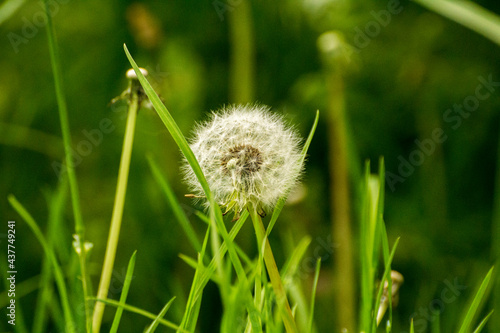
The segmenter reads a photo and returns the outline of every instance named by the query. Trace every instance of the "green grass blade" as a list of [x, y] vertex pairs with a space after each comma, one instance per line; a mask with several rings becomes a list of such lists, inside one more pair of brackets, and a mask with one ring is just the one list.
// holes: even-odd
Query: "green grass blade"
[[65, 155], [66, 169], [68, 176], [70, 186], [73, 210], [75, 222], [75, 229], [77, 234], [83, 234], [84, 230], [80, 205], [79, 192], [72, 155], [71, 147], [72, 147], [66, 100], [63, 88], [62, 69], [61, 71], [58, 46], [56, 41], [55, 32], [52, 22], [52, 15], [50, 14], [49, 1], [45, 0], [45, 11], [47, 18], [47, 33], [50, 55], [53, 74], [61, 128], [62, 132]]
[[[200, 294], [214, 273], [216, 269], [216, 256], [224, 256], [227, 251], [227, 247], [226, 242], [223, 242], [220, 248], [218, 253], [216, 253], [208, 266], [206, 271], [201, 275], [201, 278], [199, 288], [197, 291], [197, 294]], [[231, 230], [229, 236], [232, 242], [237, 235], [244, 224], [249, 215], [247, 210], [241, 216], [239, 220], [235, 224]]]
[[479, 306], [482, 301], [488, 287], [488, 285], [492, 276], [494, 266], [492, 267], [487, 274], [481, 284], [473, 300], [463, 321], [460, 329], [458, 333], [465, 333], [470, 331], [470, 327]]
[[[69, 183], [73, 212], [75, 227], [75, 233], [80, 241], [78, 242], [79, 246], [78, 253], [79, 253], [80, 277], [84, 300], [89, 295], [88, 284], [88, 278], [86, 268], [86, 252], [84, 247], [85, 239], [85, 229], [82, 216], [80, 203], [79, 188], [75, 172], [75, 168], [72, 156], [72, 145], [66, 100], [64, 92], [62, 73], [58, 47], [55, 35], [55, 30], [52, 21], [52, 17], [49, 0], [44, 0], [44, 6], [47, 25], [47, 36], [53, 75], [61, 129], [65, 154], [65, 160], [66, 166], [61, 168], [58, 177], [63, 172], [67, 172]], [[91, 333], [91, 311], [86, 301], [84, 301], [86, 324], [87, 332]]]
[[10, 204], [28, 225], [40, 243], [46, 255], [49, 259], [52, 265], [57, 286], [58, 286], [59, 293], [67, 329], [71, 331], [75, 330], [76, 328], [73, 318], [73, 316], [69, 302], [69, 298], [63, 273], [58, 263], [55, 255], [52, 249], [47, 242], [44, 236], [33, 217], [30, 214], [24, 207], [13, 195], [9, 195], [8, 200]]
[[[140, 308], [127, 304], [122, 303], [118, 301], [110, 299], [101, 299], [94, 297], [89, 297], [89, 300], [94, 301], [105, 303], [107, 305], [113, 306], [118, 308], [122, 308], [129, 312], [135, 313], [147, 318], [154, 320], [157, 318], [157, 315]], [[159, 319], [158, 322], [164, 326], [172, 329], [176, 330], [181, 333], [189, 333], [187, 330], [181, 329], [175, 324], [170, 321], [163, 319]]]
[[[134, 251], [129, 261], [124, 282], [123, 287], [121, 293], [119, 302], [125, 304], [130, 286], [133, 276], [133, 270], [134, 272], [137, 251]], [[118, 332], [118, 329], [121, 318], [123, 311], [122, 307], [117, 308], [110, 332], [110, 333], [114, 333]]]
[[313, 332], [313, 328], [315, 304], [316, 293], [320, 270], [321, 264], [321, 258], [318, 258], [317, 260], [314, 279], [312, 291], [311, 296], [311, 304], [309, 318], [309, 325], [308, 323], [309, 331], [307, 332], [311, 333]]
[[495, 310], [491, 310], [488, 314], [486, 317], [485, 315], [485, 317], [474, 331], [473, 333], [480, 333], [488, 321], [489, 319], [492, 315], [494, 311]]
[[165, 315], [169, 309], [171, 305], [175, 299], [175, 297], [173, 297], [162, 309], [161, 311], [155, 319], [147, 329], [144, 333], [152, 333], [155, 331], [159, 324], [160, 323], [159, 320], [161, 320]]
[[[46, 255], [43, 260], [40, 278], [39, 290], [36, 301], [35, 312], [33, 316], [33, 321], [32, 332], [36, 333], [40, 333], [44, 332], [47, 319], [47, 310], [53, 296], [53, 285], [52, 287], [53, 278], [50, 260]], [[65, 178], [59, 182], [57, 193], [48, 195], [49, 214], [47, 229], [47, 243], [53, 249], [55, 244], [62, 243], [57, 241], [57, 237], [63, 232], [60, 229], [62, 222], [66, 199], [67, 191], [67, 182]]]
[[155, 179], [160, 186], [164, 193], [171, 207], [175, 217], [176, 217], [180, 225], [186, 234], [192, 246], [195, 248], [196, 252], [201, 252], [201, 245], [195, 232], [190, 222], [181, 207], [172, 189], [167, 180], [162, 174], [157, 164], [154, 160], [152, 156], [148, 155], [147, 158], [148, 163]]
[[[390, 259], [390, 251], [388, 238], [386, 228], [383, 219], [380, 219], [378, 222], [380, 230], [380, 237], [382, 241], [382, 247], [384, 262], [388, 263]], [[389, 278], [387, 279], [388, 285], [387, 290], [388, 288], [388, 295], [387, 297], [389, 301], [389, 321], [392, 325], [392, 280], [390, 277], [390, 272], [389, 274]], [[382, 283], [384, 283], [383, 280]]]
[[412, 0], [431, 10], [472, 30], [482, 35], [500, 46], [500, 17], [490, 11], [471, 1], [427, 0]]
[[360, 225], [360, 250], [359, 248], [361, 267], [361, 299], [360, 322], [360, 330], [369, 333], [371, 332], [371, 321], [373, 301], [374, 279], [374, 272], [372, 264], [372, 252], [373, 252], [370, 229], [371, 198], [370, 189], [370, 163], [368, 160], [365, 164], [365, 170], [364, 177], [360, 185], [361, 202], [360, 207], [361, 212]]
[[195, 274], [192, 282], [190, 291], [186, 305], [186, 308], [183, 317], [181, 321], [180, 328], [183, 329], [187, 328], [193, 320], [190, 318], [197, 318], [199, 309], [197, 302], [201, 303], [203, 286], [198, 294], [198, 289], [201, 283], [200, 278], [201, 271], [203, 267], [201, 260], [201, 258], [205, 256], [205, 253], [208, 242], [209, 236], [211, 229], [210, 224], [207, 228], [204, 239], [201, 251], [198, 255], [198, 260], [196, 264], [195, 270]]
[[[279, 199], [276, 205], [273, 210], [273, 214], [272, 215], [266, 231], [266, 235], [269, 236], [287, 200], [288, 194], [283, 197]], [[317, 111], [314, 122], [307, 139], [305, 143], [301, 152], [302, 157], [300, 163], [304, 164], [308, 149], [311, 143], [318, 124], [319, 118], [319, 111]]]
[[413, 317], [411, 320], [410, 329], [410, 333], [415, 333], [414, 330]]
[[393, 259], [395, 254], [395, 252], [399, 243], [400, 238], [397, 238], [394, 244], [388, 260], [385, 265], [385, 268], [383, 276], [381, 280], [379, 288], [376, 299], [375, 298], [374, 309], [374, 313], [372, 321], [372, 328], [371, 332], [376, 332], [377, 326], [377, 315], [378, 309], [383, 292], [384, 286], [384, 281], [388, 280], [390, 279], [391, 265]]
[[157, 94], [142, 73], [134, 60], [130, 54], [125, 44], [124, 45], [124, 49], [130, 63], [134, 69], [139, 80], [144, 90], [154, 107], [156, 111], [174, 140], [192, 168], [202, 187], [209, 201], [211, 198], [211, 192], [205, 177], [187, 141], [171, 115]]

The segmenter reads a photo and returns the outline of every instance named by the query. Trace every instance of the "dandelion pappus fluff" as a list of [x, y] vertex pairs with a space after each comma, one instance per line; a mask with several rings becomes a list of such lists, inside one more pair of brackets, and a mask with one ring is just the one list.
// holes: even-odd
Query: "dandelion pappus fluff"
[[[216, 202], [225, 208], [225, 212], [234, 211], [236, 216], [245, 208], [256, 209], [260, 214], [274, 206], [277, 200], [286, 193], [297, 183], [302, 171], [300, 148], [301, 139], [290, 126], [286, 125], [281, 116], [270, 112], [269, 107], [260, 105], [235, 105], [213, 113], [209, 120], [197, 126], [190, 145], [193, 152], [196, 157], [205, 176]], [[190, 188], [197, 196], [204, 196], [203, 190], [188, 162], [184, 160], [184, 177]]]

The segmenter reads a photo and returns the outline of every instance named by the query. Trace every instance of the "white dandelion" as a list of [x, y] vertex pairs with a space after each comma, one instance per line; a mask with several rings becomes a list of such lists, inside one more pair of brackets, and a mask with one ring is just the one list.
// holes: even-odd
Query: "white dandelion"
[[[190, 145], [193, 152], [196, 157], [205, 176], [216, 202], [225, 208], [225, 212], [234, 211], [236, 219], [244, 208], [254, 209], [262, 215], [274, 206], [279, 198], [285, 194], [297, 183], [302, 171], [301, 156], [299, 146], [302, 141], [293, 128], [286, 125], [282, 117], [270, 112], [269, 107], [260, 105], [239, 105], [226, 108], [212, 114], [209, 120], [198, 125]], [[186, 182], [195, 195], [204, 197], [203, 190], [187, 160], [184, 160], [183, 170]]]

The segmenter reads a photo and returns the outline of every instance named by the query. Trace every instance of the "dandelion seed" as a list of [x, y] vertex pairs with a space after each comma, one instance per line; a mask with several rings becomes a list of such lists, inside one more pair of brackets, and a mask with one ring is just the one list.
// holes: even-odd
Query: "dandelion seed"
[[[273, 207], [278, 199], [285, 194], [297, 183], [302, 171], [301, 158], [299, 147], [301, 140], [292, 128], [286, 125], [281, 117], [270, 112], [268, 107], [257, 105], [236, 105], [214, 113], [208, 121], [197, 126], [194, 137], [191, 141], [191, 148], [199, 163], [208, 183], [216, 202], [225, 208], [225, 214], [233, 210], [236, 218], [243, 209], [248, 208], [254, 209], [262, 215], [265, 211]], [[183, 169], [186, 181], [196, 196], [203, 197], [205, 193], [188, 163], [185, 159]]]

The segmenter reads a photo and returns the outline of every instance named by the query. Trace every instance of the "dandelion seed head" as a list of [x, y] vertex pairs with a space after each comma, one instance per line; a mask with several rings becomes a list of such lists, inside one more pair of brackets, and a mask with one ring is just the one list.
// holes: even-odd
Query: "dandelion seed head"
[[[237, 213], [248, 207], [267, 210], [273, 207], [278, 199], [285, 194], [297, 183], [302, 171], [300, 148], [301, 140], [292, 127], [287, 125], [281, 116], [270, 112], [269, 107], [260, 105], [235, 105], [213, 113], [208, 121], [197, 125], [190, 146], [202, 169], [216, 202], [226, 208], [226, 212], [233, 210]], [[184, 160], [183, 170], [185, 179], [190, 188], [196, 195], [204, 196], [203, 190], [188, 162]]]

